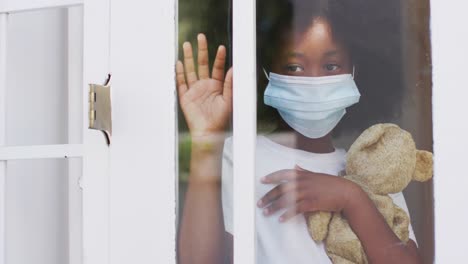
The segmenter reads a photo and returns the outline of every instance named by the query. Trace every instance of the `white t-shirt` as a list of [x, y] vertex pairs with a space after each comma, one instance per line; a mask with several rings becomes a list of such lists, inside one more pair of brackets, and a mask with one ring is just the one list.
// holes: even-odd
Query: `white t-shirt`
[[[293, 263], [297, 264], [324, 263], [331, 263], [325, 251], [323, 243], [317, 243], [311, 239], [307, 230], [306, 222], [303, 215], [298, 215], [284, 223], [280, 223], [278, 219], [286, 210], [279, 211], [269, 216], [264, 216], [261, 209], [256, 207], [257, 264], [276, 264]], [[260, 178], [271, 173], [284, 169], [292, 169], [296, 164], [307, 170], [334, 175], [338, 175], [345, 167], [345, 161], [346, 151], [338, 149], [331, 153], [321, 154], [312, 153], [301, 150], [289, 148], [274, 142], [264, 136], [258, 136], [256, 150], [255, 199], [254, 204], [275, 186], [270, 184], [261, 184]], [[227, 232], [233, 234], [233, 205], [232, 138], [228, 138], [225, 143], [223, 155], [222, 176], [222, 200], [225, 228]], [[399, 207], [408, 212], [403, 193], [392, 195], [394, 201]], [[416, 241], [411, 225], [409, 229], [411, 239]]]

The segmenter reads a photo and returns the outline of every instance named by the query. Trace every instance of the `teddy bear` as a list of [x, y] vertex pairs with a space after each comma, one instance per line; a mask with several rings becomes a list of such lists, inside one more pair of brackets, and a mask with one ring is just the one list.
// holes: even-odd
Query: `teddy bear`
[[[394, 204], [392, 199], [388, 194], [398, 193], [404, 190], [412, 180], [423, 182], [429, 180], [433, 174], [433, 166], [432, 153], [416, 149], [415, 143], [410, 133], [393, 124], [377, 124], [364, 131], [351, 146], [347, 155], [346, 173], [344, 178], [357, 183], [368, 195], [393, 231], [404, 244], [409, 240], [409, 217], [406, 212]], [[354, 233], [345, 219], [340, 213], [318, 212], [307, 215], [307, 221], [308, 229], [311, 236], [317, 242], [324, 241], [327, 254], [334, 264], [368, 263], [364, 250], [358, 238]]]

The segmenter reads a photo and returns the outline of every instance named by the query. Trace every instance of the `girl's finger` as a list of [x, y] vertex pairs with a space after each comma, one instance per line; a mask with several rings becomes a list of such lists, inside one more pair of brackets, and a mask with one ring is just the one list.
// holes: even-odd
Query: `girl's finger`
[[264, 208], [263, 214], [268, 215], [269, 215], [273, 214], [279, 210], [293, 206], [301, 200], [303, 199], [303, 196], [301, 192], [293, 191], [291, 191], [286, 193], [277, 199], [277, 200], [272, 202], [268, 207]]
[[294, 193], [298, 187], [298, 183], [295, 181], [291, 181], [293, 182], [284, 183], [277, 186], [271, 190], [260, 199], [257, 203], [258, 207], [264, 207], [268, 205], [274, 201], [278, 199], [286, 193], [293, 191]]
[[224, 74], [226, 59], [226, 49], [224, 46], [220, 46], [218, 49], [216, 57], [214, 62], [212, 74], [212, 78], [219, 81], [223, 82], [224, 80]]
[[298, 170], [290, 169], [285, 169], [287, 170], [282, 170], [272, 173], [261, 178], [262, 183], [267, 184], [271, 184], [280, 183], [286, 181], [298, 180], [301, 179], [302, 175]]
[[176, 77], [178, 90], [179, 96], [183, 96], [187, 90], [187, 87], [185, 79], [184, 68], [183, 64], [181, 61], [177, 61], [176, 66]]
[[198, 40], [198, 75], [200, 79], [208, 79], [209, 77], [209, 58], [207, 40], [205, 35], [203, 34], [199, 34], [197, 38]]
[[226, 102], [229, 102], [229, 104], [232, 104], [232, 98], [233, 76], [233, 70], [234, 69], [230, 68], [226, 75], [225, 82], [224, 81], [223, 97]]
[[284, 222], [289, 220], [295, 216], [302, 213], [309, 212], [313, 211], [312, 207], [311, 207], [309, 202], [306, 200], [301, 200], [294, 206], [288, 209], [279, 219], [280, 222]]
[[194, 63], [192, 47], [190, 43], [186, 41], [183, 45], [184, 59], [185, 71], [187, 79], [188, 85], [190, 86], [198, 80], [197, 75], [195, 71], [195, 67]]

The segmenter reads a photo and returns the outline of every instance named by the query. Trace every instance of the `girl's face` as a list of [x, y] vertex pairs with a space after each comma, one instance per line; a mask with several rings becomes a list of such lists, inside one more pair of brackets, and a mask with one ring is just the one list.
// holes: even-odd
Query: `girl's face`
[[316, 18], [306, 29], [300, 32], [291, 32], [286, 35], [285, 41], [280, 53], [273, 66], [273, 72], [284, 75], [317, 77], [343, 74], [348, 74], [352, 72], [352, 64], [348, 50], [333, 36], [330, 23], [325, 18]]

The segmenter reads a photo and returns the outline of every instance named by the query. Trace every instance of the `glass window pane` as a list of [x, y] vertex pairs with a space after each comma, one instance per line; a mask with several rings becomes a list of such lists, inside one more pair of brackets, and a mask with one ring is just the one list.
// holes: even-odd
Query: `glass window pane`
[[[421, 157], [432, 157], [418, 150], [432, 151], [431, 80], [431, 64], [429, 38], [429, 2], [424, 0], [380, 2], [283, 0], [274, 2], [257, 0], [257, 58], [258, 86], [256, 183], [255, 196], [259, 205], [256, 215], [257, 263], [291, 263], [336, 262], [340, 259], [367, 258], [362, 252], [368, 252], [376, 258], [382, 257], [371, 241], [376, 241], [391, 248], [391, 256], [399, 260], [400, 249], [416, 245], [424, 262], [433, 262], [433, 218], [431, 161], [421, 170]], [[225, 141], [223, 159], [206, 158], [206, 152], [213, 153], [213, 146], [219, 145], [205, 142], [190, 158], [190, 147], [194, 143], [181, 138], [179, 147], [180, 155], [180, 174], [190, 180], [180, 184], [181, 196], [180, 213], [179, 260], [200, 256], [183, 246], [185, 239], [199, 236], [201, 243], [218, 242], [204, 245], [207, 250], [217, 249], [212, 257], [229, 258], [233, 248], [221, 248], [219, 242], [227, 242], [222, 237], [219, 226], [210, 225], [210, 229], [203, 229], [201, 222], [223, 217], [224, 230], [229, 232], [233, 196], [242, 194], [232, 193], [232, 173], [224, 170], [230, 166], [223, 166], [220, 173], [219, 162], [233, 162], [225, 148], [232, 151], [232, 142]], [[185, 19], [181, 2], [179, 45], [188, 39], [185, 27], [193, 28], [192, 43], [196, 41], [197, 23], [211, 24], [207, 16], [199, 23], [193, 14]], [[336, 248], [346, 248], [349, 241], [341, 241], [338, 246], [330, 241], [350, 231], [367, 251], [338, 252]], [[201, 113], [185, 110], [180, 115], [182, 133], [185, 123], [183, 117], [188, 117], [188, 125], [195, 131], [208, 123]], [[359, 137], [364, 130], [378, 138], [368, 152], [374, 151], [357, 166], [355, 161], [363, 153], [358, 144], [365, 139]], [[217, 183], [221, 174], [221, 186], [208, 190], [206, 185], [196, 188], [192, 176], [197, 174], [214, 175]], [[416, 174], [425, 177], [423, 182], [411, 181]], [[330, 221], [331, 214], [316, 215], [316, 211], [335, 212]], [[344, 222], [348, 225], [345, 231], [335, 228]], [[369, 233], [370, 224], [377, 226], [378, 232]], [[381, 199], [390, 210], [382, 212]], [[187, 73], [180, 81], [191, 82]], [[194, 204], [189, 210], [182, 201]], [[377, 185], [385, 178], [387, 187]], [[184, 72], [183, 66], [179, 64], [179, 72]], [[386, 163], [379, 160], [384, 154]], [[186, 102], [180, 97], [182, 108]], [[366, 129], [379, 123], [371, 131]], [[199, 64], [195, 68], [201, 75]], [[323, 223], [313, 224], [322, 219]]]
[[5, 258], [7, 264], [23, 264], [27, 263], [48, 264], [60, 264], [69, 263], [69, 256], [80, 256], [74, 254], [81, 251], [80, 231], [75, 229], [79, 226], [81, 229], [81, 190], [78, 184], [81, 173], [81, 158], [72, 158], [74, 159], [18, 160], [7, 161], [5, 196], [6, 200], [6, 241], [6, 251]]
[[[178, 71], [179, 117], [179, 186], [178, 221], [178, 263], [191, 263], [196, 260], [202, 260], [206, 263], [229, 263], [232, 256], [232, 191], [232, 139], [231, 135], [232, 97], [231, 90], [225, 84], [231, 85], [229, 69], [232, 61], [231, 55], [230, 0], [211, 0], [207, 1], [179, 0], [178, 36], [179, 40], [179, 58], [182, 63], [177, 65]], [[225, 189], [231, 190], [231, 193], [220, 191]], [[193, 53], [194, 63], [190, 62]]]
[[[377, 264], [383, 250], [375, 245], [388, 246], [388, 254], [398, 262], [402, 262], [401, 249], [412, 245], [408, 238], [416, 242], [424, 263], [432, 263], [434, 242], [432, 180], [423, 182], [411, 181], [416, 169], [427, 168], [421, 175], [432, 177], [432, 163], [417, 163], [422, 154], [416, 150], [432, 151], [431, 78], [431, 66], [429, 30], [429, 0], [399, 1], [357, 1], [283, 0], [277, 1], [257, 0], [257, 56], [258, 82], [256, 198], [264, 202], [257, 211], [257, 263], [318, 263], [339, 262], [342, 258], [359, 264], [371, 255]], [[368, 255], [362, 255], [360, 250], [350, 250], [356, 241], [360, 241]], [[380, 125], [367, 130], [366, 138], [359, 137], [364, 130], [379, 123], [392, 123], [400, 126]], [[399, 128], [406, 130], [412, 135], [412, 139]], [[261, 178], [268, 175], [268, 181], [262, 183]], [[410, 226], [400, 224], [410, 219]], [[384, 206], [393, 208], [385, 212]], [[285, 223], [281, 222], [280, 217], [285, 217]], [[371, 233], [370, 225], [375, 227]]]
[[[75, 7], [71, 8], [60, 8], [14, 13], [8, 15], [7, 33], [7, 85], [6, 90], [7, 102], [6, 111], [7, 115], [6, 126], [6, 145], [29, 145], [52, 144], [81, 143], [81, 135], [77, 139], [69, 140], [68, 126], [73, 123], [75, 127], [82, 127], [81, 111], [82, 107], [82, 96], [81, 69], [77, 66], [81, 65], [81, 46], [82, 32], [73, 28], [69, 25], [68, 11], [82, 7]], [[78, 120], [69, 120], [69, 112], [80, 113]], [[73, 49], [73, 53], [79, 52], [78, 59], [69, 53], [69, 49]], [[82, 131], [74, 131], [75, 134]], [[76, 24], [81, 24], [79, 20]], [[75, 109], [78, 105], [79, 109]]]

